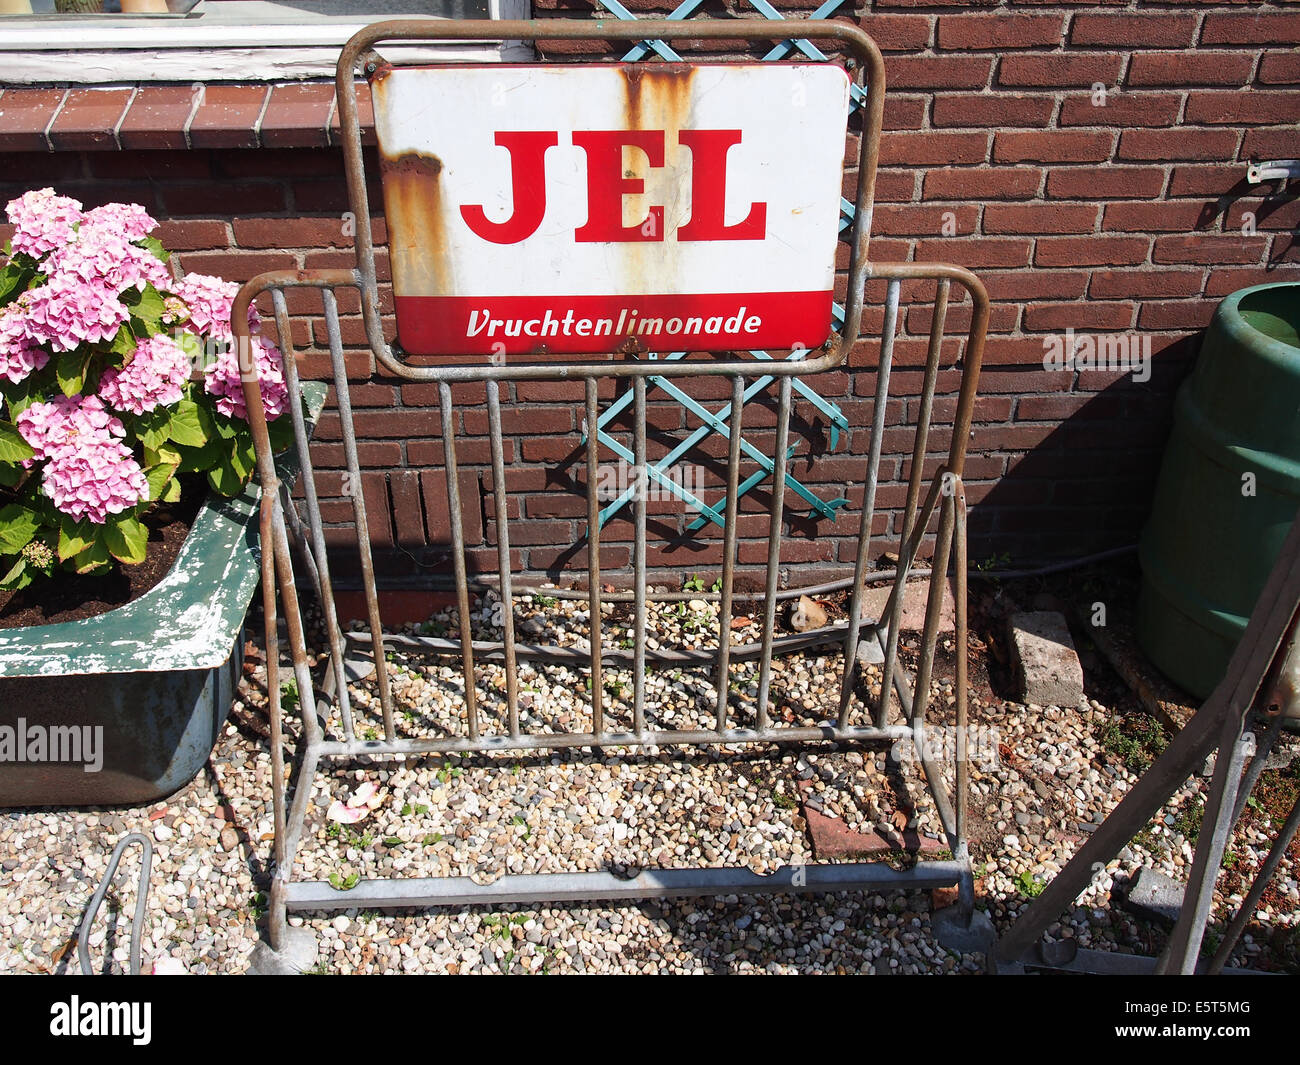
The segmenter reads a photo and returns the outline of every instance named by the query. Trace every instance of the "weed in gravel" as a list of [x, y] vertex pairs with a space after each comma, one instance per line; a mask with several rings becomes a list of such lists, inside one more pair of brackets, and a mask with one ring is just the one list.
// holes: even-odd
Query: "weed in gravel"
[[772, 799], [775, 806], [781, 809], [793, 809], [798, 805], [797, 801], [791, 796], [783, 791], [773, 791], [772, 795]]
[[1198, 839], [1204, 815], [1204, 807], [1198, 803], [1184, 808], [1178, 815], [1172, 827], [1183, 836], [1186, 840], [1194, 845]]
[[1045, 889], [1045, 883], [1037, 879], [1027, 868], [1021, 872], [1016, 881], [1019, 891], [1026, 897], [1031, 899], [1040, 896]]
[[1167, 851], [1160, 839], [1154, 832], [1151, 826], [1146, 826], [1132, 837], [1131, 843], [1140, 847], [1155, 858], [1160, 859], [1167, 855]]
[[1133, 711], [1107, 724], [1098, 736], [1099, 741], [1105, 750], [1117, 757], [1132, 773], [1141, 774], [1164, 749], [1168, 741], [1160, 723], [1151, 715]]

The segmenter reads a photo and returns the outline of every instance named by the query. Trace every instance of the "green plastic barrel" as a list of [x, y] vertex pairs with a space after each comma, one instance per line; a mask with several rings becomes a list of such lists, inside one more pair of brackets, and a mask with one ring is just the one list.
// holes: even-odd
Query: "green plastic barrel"
[[1206, 334], [1196, 367], [1177, 395], [1173, 430], [1167, 445], [1150, 516], [1139, 546], [1143, 577], [1138, 609], [1137, 639], [1149, 657], [1171, 679], [1197, 697], [1206, 698], [1222, 678], [1300, 504], [1300, 283], [1259, 285], [1233, 293], [1220, 303]]

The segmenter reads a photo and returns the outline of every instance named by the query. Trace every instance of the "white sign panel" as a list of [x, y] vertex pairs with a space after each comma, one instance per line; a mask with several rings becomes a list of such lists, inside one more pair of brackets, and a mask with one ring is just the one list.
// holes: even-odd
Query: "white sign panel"
[[817, 347], [829, 336], [849, 89], [846, 72], [831, 64], [646, 65], [388, 68], [374, 78], [373, 93], [400, 345], [411, 354], [505, 354]]

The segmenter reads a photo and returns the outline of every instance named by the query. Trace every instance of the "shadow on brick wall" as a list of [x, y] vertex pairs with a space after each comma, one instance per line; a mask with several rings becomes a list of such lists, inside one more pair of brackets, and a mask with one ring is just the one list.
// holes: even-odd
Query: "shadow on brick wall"
[[[1073, 390], [1056, 396], [1022, 395], [1016, 399], [1018, 416], [1041, 401], [1044, 413], [1072, 408], [1031, 450], [1007, 456], [1005, 471], [994, 481], [969, 484], [971, 565], [1002, 567], [1081, 556], [1135, 543], [1147, 518], [1165, 446], [1171, 428], [1177, 389], [1190, 371], [1200, 344], [1200, 333], [1176, 342], [1153, 356], [1149, 381], [1135, 380], [1133, 374], [1115, 371], [1074, 374]], [[982, 454], [981, 437], [995, 431], [994, 427], [976, 425], [971, 444], [972, 454]]]

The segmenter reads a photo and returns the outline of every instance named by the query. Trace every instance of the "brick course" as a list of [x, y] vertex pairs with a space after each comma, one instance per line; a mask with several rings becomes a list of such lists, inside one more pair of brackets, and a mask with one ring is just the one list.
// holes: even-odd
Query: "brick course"
[[[1006, 552], [1019, 561], [1080, 554], [1133, 541], [1141, 527], [1172, 412], [1172, 397], [1196, 352], [1196, 336], [1223, 295], [1250, 283], [1300, 278], [1299, 209], [1293, 189], [1245, 184], [1247, 160], [1300, 155], [1299, 14], [1287, 4], [1113, 3], [987, 0], [884, 0], [852, 14], [883, 46], [890, 83], [872, 247], [874, 258], [956, 261], [981, 273], [995, 301], [968, 466], [973, 561]], [[347, 265], [350, 251], [337, 115], [327, 83], [275, 85], [6, 88], [0, 96], [0, 201], [47, 183], [87, 203], [136, 199], [157, 214], [178, 267], [243, 280], [263, 270]], [[354, 294], [340, 299], [364, 476], [361, 486], [383, 574], [417, 576], [447, 564], [448, 540], [440, 420], [434, 388], [372, 376]], [[581, 384], [523, 381], [501, 389], [514, 561], [529, 570], [585, 565]], [[851, 369], [809, 382], [850, 415], [852, 436], [832, 453], [824, 417], [797, 403], [792, 472], [828, 497], [843, 493], [858, 507], [878, 343], [869, 337], [850, 356]], [[909, 286], [885, 436], [877, 529], [884, 547], [898, 534], [933, 286]], [[494, 569], [497, 530], [482, 387], [456, 386], [454, 417], [471, 568]], [[1043, 369], [1044, 341], [1068, 327], [1080, 332], [1136, 332], [1150, 338], [1155, 370], [1146, 384], [1104, 371], [1053, 373]], [[787, 495], [791, 534], [784, 561], [842, 573], [852, 560], [852, 512], [833, 523], [808, 521], [803, 503]], [[652, 565], [704, 571], [717, 566], [719, 543], [712, 529], [690, 537], [681, 511], [656, 503], [650, 516]], [[314, 448], [326, 520], [345, 521], [341, 436], [336, 414], [325, 415]], [[946, 343], [926, 464], [932, 473], [948, 444], [962, 345]], [[319, 305], [297, 291], [288, 300], [304, 376], [327, 373]], [[741, 563], [760, 566], [766, 557], [765, 487], [741, 508]], [[698, 422], [651, 390], [651, 459]], [[606, 529], [606, 571], [629, 562], [630, 524], [617, 518]], [[601, 7], [585, 0], [537, 0], [537, 16], [596, 17]], [[724, 451], [715, 437], [701, 451], [706, 499], [716, 500]], [[746, 410], [746, 436], [760, 446], [774, 446], [771, 405]], [[688, 387], [720, 408], [728, 395], [720, 382], [700, 381]], [[950, 306], [949, 331], [964, 329], [970, 306]], [[866, 321], [878, 327], [880, 290], [872, 286]], [[809, 0], [778, 4], [795, 18], [816, 6]], [[651, 0], [628, 4], [639, 15], [669, 10]], [[550, 49], [590, 59], [601, 49]]]

